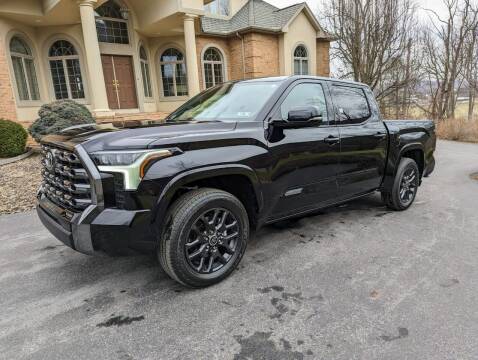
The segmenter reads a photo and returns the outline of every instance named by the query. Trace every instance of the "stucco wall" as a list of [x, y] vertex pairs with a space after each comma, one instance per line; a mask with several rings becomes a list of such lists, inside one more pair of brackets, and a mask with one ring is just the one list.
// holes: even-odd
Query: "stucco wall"
[[279, 42], [280, 46], [280, 57], [281, 61], [280, 68], [280, 73], [283, 75], [293, 75], [293, 50], [300, 44], [304, 45], [307, 49], [309, 58], [309, 75], [316, 75], [317, 68], [316, 67], [316, 42], [317, 32], [310, 22], [306, 15], [302, 12], [295, 18], [289, 26], [288, 30], [281, 38]]

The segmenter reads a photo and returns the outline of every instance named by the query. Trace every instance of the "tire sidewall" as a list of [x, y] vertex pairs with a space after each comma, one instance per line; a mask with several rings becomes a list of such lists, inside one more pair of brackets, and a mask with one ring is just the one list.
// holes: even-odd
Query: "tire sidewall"
[[[418, 167], [416, 163], [413, 159], [407, 158], [403, 158], [400, 163], [395, 179], [392, 193], [393, 201], [396, 207], [400, 210], [405, 210], [409, 208], [413, 203], [417, 194], [418, 190], [420, 173]], [[406, 204], [403, 203], [400, 197], [400, 188], [403, 177], [406, 171], [411, 168], [415, 170], [414, 171], [418, 180], [416, 185], [416, 189], [410, 202]]]
[[[236, 267], [241, 260], [246, 248], [249, 235], [249, 226], [246, 212], [242, 205], [238, 200], [233, 197], [227, 198], [219, 193], [215, 197], [201, 204], [193, 205], [192, 209], [180, 219], [172, 219], [172, 223], [173, 229], [168, 240], [170, 242], [169, 252], [169, 258], [175, 260], [170, 262], [173, 272], [181, 277], [191, 279], [194, 285], [188, 281], [188, 285], [197, 286], [207, 286], [218, 282], [227, 277]], [[215, 208], [223, 208], [231, 212], [238, 222], [238, 228], [239, 234], [236, 246], [236, 251], [231, 260], [222, 268], [211, 274], [201, 274], [193, 270], [186, 258], [185, 245], [188, 240], [189, 233], [197, 218], [209, 210]]]

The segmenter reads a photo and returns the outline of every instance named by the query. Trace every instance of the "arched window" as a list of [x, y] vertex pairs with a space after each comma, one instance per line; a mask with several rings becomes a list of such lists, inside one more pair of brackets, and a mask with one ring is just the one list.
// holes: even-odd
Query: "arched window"
[[224, 61], [221, 52], [217, 48], [211, 47], [204, 52], [203, 60], [204, 74], [204, 80], [206, 89], [222, 83], [224, 82]]
[[297, 75], [307, 75], [309, 74], [308, 65], [308, 54], [307, 49], [302, 45], [300, 45], [295, 48], [294, 55], [294, 74]]
[[53, 85], [55, 96], [57, 100], [64, 99], [85, 99], [85, 94], [81, 72], [79, 56], [76, 50], [72, 44], [65, 40], [59, 40], [54, 42], [49, 51], [49, 61]]
[[19, 100], [24, 101], [32, 101], [40, 99], [39, 89], [36, 74], [33, 55], [28, 45], [23, 40], [16, 36], [10, 40], [10, 51], [12, 63]]
[[129, 44], [128, 26], [127, 22], [128, 18], [128, 10], [125, 8], [121, 8], [114, 0], [110, 0], [96, 9], [95, 11], [97, 35], [98, 35], [98, 41], [107, 43], [124, 44]]
[[180, 51], [174, 48], [169, 48], [163, 52], [160, 58], [160, 62], [163, 90], [163, 94], [165, 97], [180, 96], [188, 96], [188, 90], [186, 68], [184, 57]]
[[152, 90], [150, 74], [148, 57], [144, 47], [142, 45], [140, 48], [140, 60], [141, 68], [143, 83], [144, 95], [146, 98], [150, 98], [154, 95], [152, 95]]

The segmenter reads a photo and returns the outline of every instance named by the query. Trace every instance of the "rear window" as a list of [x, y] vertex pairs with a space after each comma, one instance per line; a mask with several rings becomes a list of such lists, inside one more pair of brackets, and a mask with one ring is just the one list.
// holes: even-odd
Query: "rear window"
[[333, 85], [332, 90], [332, 97], [340, 120], [340, 124], [354, 124], [361, 123], [367, 120], [371, 115], [369, 104], [363, 89], [354, 87]]

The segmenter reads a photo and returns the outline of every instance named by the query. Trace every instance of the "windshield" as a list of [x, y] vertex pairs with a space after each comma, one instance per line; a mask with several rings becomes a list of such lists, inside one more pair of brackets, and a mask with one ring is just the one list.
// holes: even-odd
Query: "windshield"
[[280, 84], [279, 82], [242, 82], [240, 83], [227, 83], [213, 88], [206, 91], [189, 101], [172, 114], [167, 120], [170, 121], [249, 121], [254, 120], [257, 115], [267, 101], [272, 95]]

